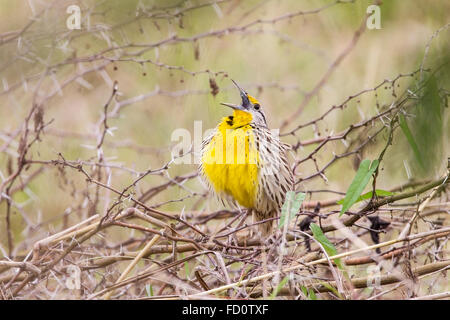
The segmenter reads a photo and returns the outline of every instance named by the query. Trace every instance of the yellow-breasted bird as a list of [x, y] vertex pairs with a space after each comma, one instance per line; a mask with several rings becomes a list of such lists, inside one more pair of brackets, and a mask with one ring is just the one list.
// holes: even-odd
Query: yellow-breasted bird
[[[242, 100], [242, 104], [221, 103], [233, 109], [233, 115], [223, 118], [210, 136], [203, 141], [199, 171], [202, 178], [219, 199], [224, 203], [238, 204], [252, 211], [254, 222], [268, 219], [279, 215], [287, 191], [293, 190], [293, 176], [287, 160], [287, 151], [290, 147], [279, 140], [278, 135], [274, 135], [267, 125], [265, 114], [259, 102], [240, 87], [236, 82], [232, 80], [234, 84], [238, 89]], [[273, 220], [258, 225], [261, 236], [267, 236], [272, 232]]]

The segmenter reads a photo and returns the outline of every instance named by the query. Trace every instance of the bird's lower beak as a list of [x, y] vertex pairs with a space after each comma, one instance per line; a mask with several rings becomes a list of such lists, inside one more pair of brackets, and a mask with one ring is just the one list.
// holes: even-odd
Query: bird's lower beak
[[229, 107], [235, 110], [242, 110], [245, 109], [241, 106], [237, 104], [225, 103], [221, 103], [221, 104]]

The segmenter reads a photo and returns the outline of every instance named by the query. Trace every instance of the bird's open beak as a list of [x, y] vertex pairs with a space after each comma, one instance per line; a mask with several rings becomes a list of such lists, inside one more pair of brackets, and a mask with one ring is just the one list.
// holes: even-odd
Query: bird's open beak
[[219, 103], [221, 104], [229, 107], [235, 110], [243, 110], [243, 107], [237, 104], [227, 103]]
[[242, 101], [242, 105], [233, 104], [229, 103], [221, 103], [221, 104], [229, 107], [236, 110], [244, 110], [250, 105], [249, 100], [247, 96], [247, 94], [232, 78], [231, 80], [238, 90], [239, 90]]
[[242, 89], [237, 83], [237, 82], [232, 79], [231, 80], [236, 87], [240, 92], [240, 94], [246, 96], [246, 94], [245, 90]]

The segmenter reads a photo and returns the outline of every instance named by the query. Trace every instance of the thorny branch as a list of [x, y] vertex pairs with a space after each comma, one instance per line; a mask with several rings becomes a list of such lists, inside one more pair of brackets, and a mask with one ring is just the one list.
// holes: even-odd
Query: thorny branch
[[[291, 115], [282, 120], [282, 137], [291, 141], [296, 190], [307, 193], [307, 199], [294, 219], [283, 231], [276, 229], [269, 242], [250, 236], [256, 224], [249, 219], [246, 210], [211, 210], [211, 195], [203, 188], [193, 167], [184, 172], [174, 164], [185, 154], [170, 156], [172, 145], [168, 139], [160, 146], [114, 134], [117, 124], [126, 122], [125, 112], [142, 102], [212, 95], [233, 89], [218, 86], [216, 80], [230, 76], [227, 71], [192, 67], [161, 59], [160, 55], [166, 48], [193, 45], [195, 59], [200, 60], [200, 43], [237, 35], [244, 37], [268, 36], [307, 50], [323, 59], [323, 51], [304, 45], [274, 28], [281, 24], [309, 17], [355, 2], [339, 0], [308, 10], [298, 10], [267, 18], [255, 17], [256, 10], [242, 14], [242, 22], [191, 34], [182, 31], [191, 14], [210, 9], [219, 16], [232, 12], [237, 4], [230, 0], [219, 0], [181, 6], [136, 8], [131, 18], [108, 25], [97, 23], [77, 32], [56, 28], [51, 31], [37, 28], [45, 16], [64, 7], [56, 1], [41, 10], [21, 29], [0, 34], [0, 48], [16, 52], [1, 64], [3, 87], [0, 97], [5, 104], [17, 103], [17, 96], [23, 95], [28, 103], [20, 106], [20, 121], [0, 130], [0, 205], [3, 221], [0, 225], [6, 236], [0, 243], [0, 293], [10, 299], [74, 294], [59, 284], [70, 275], [67, 268], [75, 265], [81, 272], [82, 286], [77, 294], [83, 299], [108, 298], [201, 298], [207, 296], [226, 294], [234, 298], [252, 299], [272, 292], [282, 277], [289, 276], [288, 288], [281, 289], [278, 295], [293, 298], [305, 298], [302, 288], [312, 289], [323, 298], [378, 298], [402, 286], [414, 287], [411, 283], [433, 276], [435, 281], [447, 277], [448, 265], [449, 170], [424, 179], [402, 181], [400, 186], [384, 188], [393, 195], [382, 197], [375, 193], [384, 177], [383, 168], [400, 133], [398, 114], [411, 115], [424, 84], [414, 85], [416, 77], [424, 78], [429, 71], [424, 66], [432, 40], [448, 29], [448, 24], [434, 33], [425, 47], [425, 55], [420, 68], [409, 73], [401, 73], [379, 82], [375, 86], [360, 90], [305, 121], [298, 120], [314, 98], [324, 91], [335, 71], [357, 47], [366, 30], [366, 15], [349, 42], [331, 62], [312, 89], [307, 91], [296, 83], [288, 84], [275, 81], [246, 83], [246, 88], [282, 92], [293, 91], [303, 98]], [[372, 197], [353, 211], [347, 211], [340, 221], [357, 239], [374, 239], [365, 236], [375, 234], [382, 242], [356, 249], [331, 221], [339, 215], [339, 202], [347, 190], [336, 190], [330, 184], [334, 172], [352, 161], [356, 170], [361, 158], [375, 154], [380, 163], [372, 178]], [[53, 128], [52, 108], [68, 102], [61, 98], [71, 89], [92, 90], [95, 75], [107, 84], [107, 94], [99, 90], [99, 103], [92, 103], [99, 115], [89, 129], [79, 132], [71, 128]], [[121, 67], [130, 64], [141, 66], [145, 77], [147, 68], [179, 77], [207, 77], [211, 88], [200, 85], [193, 89], [163, 90], [163, 81], [158, 81], [146, 92], [120, 92], [128, 80], [109, 76]], [[70, 200], [70, 205], [54, 216], [42, 218], [36, 185], [50, 180], [53, 175], [58, 178], [58, 186], [50, 188], [49, 193], [61, 189]], [[368, 287], [368, 278], [356, 268], [365, 265], [380, 266], [380, 286], [399, 283], [385, 292], [373, 292], [368, 296], [358, 289]], [[311, 221], [317, 223], [340, 253], [335, 256], [324, 255], [319, 245], [306, 239]], [[332, 116], [354, 110], [363, 98], [373, 98], [362, 118], [343, 127], [332, 127]], [[160, 36], [137, 43], [127, 39], [127, 27], [146, 35], [143, 23], [152, 23]], [[152, 157], [158, 165], [141, 168], [115, 155], [120, 148], [138, 157]], [[83, 145], [87, 153], [53, 150], [53, 142], [58, 139], [71, 146]], [[54, 38], [46, 60], [37, 56], [33, 47]], [[17, 79], [11, 76], [11, 71], [23, 61], [35, 65]], [[83, 13], [106, 17], [109, 11], [97, 5], [83, 8]], [[75, 45], [87, 39], [99, 42], [95, 50], [74, 50]], [[335, 258], [344, 258], [345, 271], [357, 276], [351, 279], [343, 276], [333, 263]], [[429, 294], [423, 297], [436, 298], [447, 297], [445, 293]], [[373, 219], [384, 222], [385, 229], [374, 226]], [[149, 126], [158, 127], [157, 119], [150, 119]], [[158, 292], [152, 297], [148, 297], [149, 287]], [[25, 193], [29, 200], [21, 201]], [[277, 283], [269, 282], [275, 276]]]

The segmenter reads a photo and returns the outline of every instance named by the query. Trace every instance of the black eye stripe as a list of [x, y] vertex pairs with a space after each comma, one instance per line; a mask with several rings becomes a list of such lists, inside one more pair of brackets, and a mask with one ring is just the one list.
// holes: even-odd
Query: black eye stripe
[[260, 113], [262, 116], [265, 123], [267, 124], [266, 119], [263, 113], [261, 111]]

